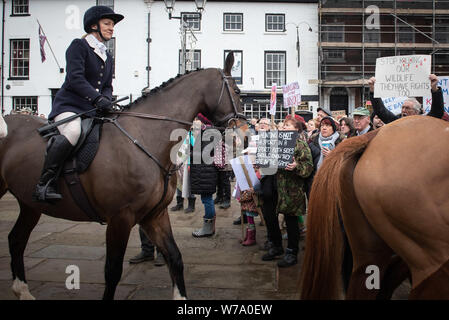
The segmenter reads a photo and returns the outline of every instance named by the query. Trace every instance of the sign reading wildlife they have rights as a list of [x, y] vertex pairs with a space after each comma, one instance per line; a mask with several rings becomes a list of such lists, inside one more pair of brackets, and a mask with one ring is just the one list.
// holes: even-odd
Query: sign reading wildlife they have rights
[[285, 169], [287, 165], [293, 162], [293, 158], [296, 141], [298, 135], [298, 131], [260, 131], [257, 146], [256, 162], [255, 164], [262, 168], [276, 168]]
[[420, 97], [428, 95], [431, 88], [429, 78], [431, 70], [431, 55], [410, 55], [408, 56], [397, 56], [385, 57], [376, 59], [376, 70], [375, 74], [376, 80], [374, 91], [374, 98], [380, 98], [405, 97]]

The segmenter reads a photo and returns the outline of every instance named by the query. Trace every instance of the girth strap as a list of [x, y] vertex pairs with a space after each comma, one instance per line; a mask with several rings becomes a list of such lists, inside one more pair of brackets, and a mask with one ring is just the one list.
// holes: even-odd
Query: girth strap
[[103, 220], [99, 216], [95, 210], [90, 203], [83, 187], [81, 183], [80, 179], [76, 170], [76, 162], [75, 158], [70, 163], [70, 161], [65, 164], [63, 171], [63, 175], [72, 196], [76, 203], [86, 214], [91, 220], [99, 223], [103, 225], [105, 224]]

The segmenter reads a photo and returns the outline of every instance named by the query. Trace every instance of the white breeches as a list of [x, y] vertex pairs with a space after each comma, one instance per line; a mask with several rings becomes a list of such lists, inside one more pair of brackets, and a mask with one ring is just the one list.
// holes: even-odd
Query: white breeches
[[[67, 123], [58, 126], [58, 130], [59, 130], [61, 134], [65, 136], [74, 147], [78, 141], [79, 138], [81, 133], [81, 117], [79, 117]], [[64, 112], [55, 117], [55, 121], [58, 121], [64, 119], [73, 115], [75, 115], [75, 113], [71, 112]]]

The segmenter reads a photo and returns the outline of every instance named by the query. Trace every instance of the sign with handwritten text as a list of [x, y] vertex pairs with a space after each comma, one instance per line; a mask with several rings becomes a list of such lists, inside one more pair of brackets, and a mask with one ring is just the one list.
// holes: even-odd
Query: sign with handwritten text
[[282, 86], [283, 90], [283, 102], [284, 108], [289, 108], [295, 106], [297, 106], [301, 104], [301, 94], [299, 84], [298, 82], [294, 82], [287, 85]]
[[266, 167], [285, 169], [289, 163], [293, 162], [294, 150], [296, 146], [296, 140], [298, 135], [298, 131], [259, 131], [259, 138], [257, 146], [256, 165], [262, 168], [268, 168]]
[[400, 114], [402, 111], [402, 106], [405, 101], [405, 100], [409, 99], [406, 97], [391, 97], [393, 98], [388, 98], [382, 99], [383, 102], [385, 107], [390, 111], [396, 115]]
[[428, 95], [431, 88], [429, 77], [431, 72], [431, 55], [410, 55], [408, 56], [398, 56], [384, 57], [376, 59], [376, 70], [375, 74], [376, 80], [374, 91], [374, 98], [380, 98], [403, 97], [420, 97]]
[[[449, 113], [449, 76], [441, 76], [443, 77], [439, 77], [439, 79], [438, 86], [441, 87], [443, 95], [444, 103], [444, 110]], [[432, 101], [432, 96], [427, 94], [427, 95], [423, 97], [423, 105], [424, 113], [426, 113], [430, 112]]]

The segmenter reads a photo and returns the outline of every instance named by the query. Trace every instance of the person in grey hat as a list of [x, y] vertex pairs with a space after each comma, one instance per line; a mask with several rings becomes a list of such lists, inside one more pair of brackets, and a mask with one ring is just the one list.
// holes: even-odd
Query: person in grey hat
[[[408, 98], [403, 104], [401, 114], [396, 115], [391, 112], [385, 107], [381, 98], [374, 98], [374, 85], [376, 81], [375, 76], [369, 79], [368, 83], [370, 87], [370, 99], [372, 103], [375, 114], [386, 124], [398, 119], [406, 116], [422, 114], [422, 108], [420, 103], [414, 98]], [[430, 112], [426, 115], [441, 119], [444, 114], [444, 101], [441, 87], [438, 87], [438, 77], [432, 73], [429, 77], [431, 84], [432, 103]]]
[[319, 121], [326, 117], [332, 117], [332, 113], [328, 110], [322, 107], [319, 107], [317, 110], [317, 117]]
[[352, 114], [353, 116], [353, 121], [357, 136], [362, 135], [368, 132], [373, 130], [370, 119], [370, 113], [368, 109], [363, 107], [358, 107], [360, 108], [356, 108]]

